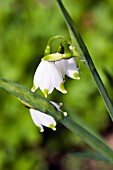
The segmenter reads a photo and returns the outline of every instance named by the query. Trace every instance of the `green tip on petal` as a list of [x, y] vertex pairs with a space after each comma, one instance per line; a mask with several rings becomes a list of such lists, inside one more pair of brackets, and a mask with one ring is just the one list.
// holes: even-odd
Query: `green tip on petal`
[[38, 126], [38, 127], [40, 131], [40, 132], [44, 132], [44, 129]]
[[73, 75], [75, 79], [79, 80], [80, 78], [78, 74], [78, 73], [75, 72]]
[[54, 131], [56, 130], [56, 127], [52, 124], [50, 124], [49, 127], [50, 128]]
[[31, 89], [32, 92], [35, 92], [36, 88], [35, 84], [33, 84], [33, 87]]
[[63, 115], [66, 116], [67, 116], [67, 112], [63, 112]]
[[64, 83], [63, 81], [60, 85], [61, 92], [65, 94], [67, 93], [67, 92], [64, 87]]
[[48, 94], [48, 89], [44, 89], [44, 92], [43, 92], [45, 96], [46, 98]]

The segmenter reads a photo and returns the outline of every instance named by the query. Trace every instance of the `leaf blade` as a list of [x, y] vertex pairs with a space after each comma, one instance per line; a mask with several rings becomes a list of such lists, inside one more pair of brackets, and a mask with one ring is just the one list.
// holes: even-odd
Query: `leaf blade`
[[65, 21], [70, 33], [71, 33], [71, 37], [73, 41], [74, 42], [77, 49], [78, 49], [78, 54], [80, 51], [80, 56], [81, 56], [85, 59], [87, 67], [88, 67], [96, 83], [98, 89], [100, 93], [100, 94], [102, 97], [107, 109], [110, 116], [113, 122], [113, 103], [110, 98], [104, 85], [97, 71], [95, 66], [89, 53], [85, 44], [77, 30], [77, 29], [72, 19], [65, 8], [61, 0], [57, 0], [57, 2], [59, 6], [64, 17]]
[[33, 107], [33, 108], [45, 113], [48, 113], [48, 111], [50, 115], [55, 116], [56, 119], [58, 120], [62, 119], [62, 116], [60, 112], [58, 115], [58, 113], [54, 106], [45, 98], [36, 93], [31, 92], [31, 89], [16, 83], [9, 80], [8, 80], [1, 78], [0, 79], [0, 87], [12, 94], [18, 98], [23, 101], [27, 104]]

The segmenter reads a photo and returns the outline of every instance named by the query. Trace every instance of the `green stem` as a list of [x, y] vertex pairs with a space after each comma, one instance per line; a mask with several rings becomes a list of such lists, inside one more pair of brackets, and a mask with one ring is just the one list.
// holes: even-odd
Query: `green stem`
[[99, 91], [105, 103], [107, 109], [111, 117], [111, 118], [113, 122], [113, 104], [109, 96], [101, 79], [96, 69], [94, 64], [86, 47], [79, 33], [78, 32], [72, 19], [69, 15], [65, 8], [64, 7], [62, 2], [60, 1], [62, 0], [57, 0], [58, 3], [62, 12], [66, 23], [69, 29], [69, 30], [73, 36], [72, 38], [74, 38], [74, 41], [80, 53], [80, 55], [82, 55], [86, 61], [86, 63], [96, 83]]
[[64, 117], [61, 121], [61, 123], [71, 131], [77, 135], [93, 148], [97, 151], [101, 153], [104, 157], [112, 163], [113, 163], [113, 151], [105, 144], [104, 143], [102, 140], [96, 137], [89, 132], [81, 126], [75, 122], [73, 122], [70, 118], [66, 117]]

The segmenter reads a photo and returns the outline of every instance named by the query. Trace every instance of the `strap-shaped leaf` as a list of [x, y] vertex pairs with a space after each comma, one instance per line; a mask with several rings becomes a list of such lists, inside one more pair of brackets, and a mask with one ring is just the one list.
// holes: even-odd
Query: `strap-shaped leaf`
[[9, 80], [8, 80], [1, 78], [0, 79], [0, 87], [4, 89], [12, 94], [23, 101], [23, 102], [26, 106], [31, 107], [40, 111], [51, 115], [57, 119], [58, 120], [62, 119], [62, 114], [56, 110], [54, 106], [45, 98], [36, 93], [31, 92], [31, 89], [29, 88], [27, 88], [23, 86]]
[[94, 64], [88, 51], [79, 33], [78, 32], [76, 27], [72, 19], [66, 10], [61, 0], [57, 0], [58, 3], [62, 13], [66, 22], [67, 27], [68, 27], [70, 34], [72, 40], [75, 45], [76, 49], [77, 49], [79, 54], [84, 58], [89, 69], [97, 85], [99, 91], [105, 103], [107, 109], [110, 115], [112, 120], [113, 120], [113, 104], [108, 94], [100, 77], [96, 69]]
[[77, 135], [90, 146], [93, 148], [103, 156], [112, 163], [113, 163], [113, 152], [103, 141], [92, 134], [81, 125], [80, 126], [77, 122], [73, 122], [70, 118], [66, 117], [64, 117], [61, 121], [61, 123], [71, 131]]
[[105, 161], [109, 161], [99, 153], [97, 152], [93, 152], [89, 151], [91, 152], [72, 152], [67, 155], [69, 155], [74, 156], [78, 158], [90, 159], [94, 160]]

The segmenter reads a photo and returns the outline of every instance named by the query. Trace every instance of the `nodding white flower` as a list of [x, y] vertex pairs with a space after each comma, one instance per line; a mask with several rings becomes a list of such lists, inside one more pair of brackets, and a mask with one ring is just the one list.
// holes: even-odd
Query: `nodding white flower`
[[[55, 131], [56, 129], [56, 123], [55, 119], [51, 116], [49, 115], [34, 109], [30, 109], [30, 112], [32, 119], [36, 126], [38, 126], [40, 130], [40, 132], [43, 132], [44, 130], [43, 126], [50, 128]], [[62, 112], [64, 111], [60, 110], [60, 108], [62, 105], [62, 103], [60, 103], [58, 104], [52, 101], [50, 101], [52, 105], [53, 104], [55, 108], [59, 111], [65, 115], [63, 116], [67, 116], [67, 112]]]
[[44, 130], [43, 126], [49, 127], [50, 128], [55, 131], [56, 129], [55, 125], [56, 127], [56, 122], [52, 116], [48, 115], [37, 110], [31, 109], [30, 108], [30, 112], [32, 119], [36, 126], [38, 126], [40, 130], [40, 132], [43, 132]]
[[61, 73], [63, 77], [66, 75], [71, 78], [76, 79], [80, 80], [78, 79], [80, 79], [79, 74], [78, 68], [77, 68], [75, 60], [72, 58], [68, 59], [63, 59], [59, 61], [56, 61], [55, 64], [56, 65], [58, 69]]
[[44, 93], [44, 94], [46, 98], [48, 94], [52, 93], [53, 89], [55, 88], [63, 93], [67, 93], [67, 92], [64, 87], [64, 82], [62, 76], [62, 75], [57, 68], [54, 62], [42, 61], [44, 60], [42, 60], [39, 65], [37, 69], [36, 70], [34, 77], [34, 84], [32, 88], [33, 93], [37, 88], [40, 88], [43, 93]]

